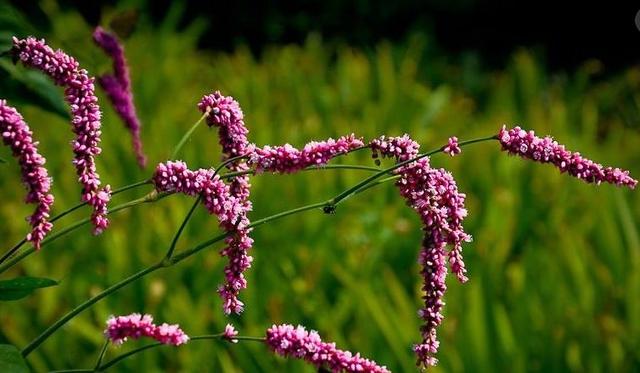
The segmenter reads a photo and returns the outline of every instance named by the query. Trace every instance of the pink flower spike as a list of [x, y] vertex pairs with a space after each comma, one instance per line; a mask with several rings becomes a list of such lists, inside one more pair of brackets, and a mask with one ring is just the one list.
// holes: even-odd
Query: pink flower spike
[[70, 107], [72, 116], [71, 124], [76, 137], [72, 144], [74, 155], [73, 163], [76, 169], [78, 180], [82, 185], [82, 201], [86, 202], [93, 207], [92, 221], [94, 226], [94, 234], [99, 234], [108, 226], [107, 211], [106, 205], [110, 198], [109, 187], [100, 188], [100, 177], [96, 171], [95, 158], [101, 151], [100, 145], [101, 127], [101, 114], [95, 93], [94, 78], [89, 76], [87, 71], [80, 68], [78, 62], [72, 57], [59, 50], [55, 51], [42, 40], [38, 40], [32, 37], [21, 39], [14, 37], [12, 54], [20, 60], [26, 66], [40, 70], [52, 78], [55, 84], [65, 87], [65, 98]]
[[238, 340], [234, 338], [239, 334], [232, 324], [228, 324], [225, 326], [225, 330], [223, 334], [223, 338], [232, 343], [238, 343]]
[[137, 339], [143, 337], [151, 338], [161, 343], [177, 346], [188, 342], [189, 338], [179, 327], [177, 324], [171, 325], [164, 323], [157, 327], [153, 322], [153, 317], [147, 314], [143, 315], [136, 313], [124, 316], [110, 317], [107, 321], [107, 326], [105, 330], [105, 334], [115, 345], [120, 345], [128, 340], [128, 338]]
[[343, 136], [335, 140], [331, 138], [325, 141], [317, 142], [313, 141], [306, 144], [302, 150], [300, 150], [288, 144], [281, 146], [265, 146], [262, 148], [256, 148], [254, 152], [249, 159], [248, 165], [255, 165], [257, 172], [292, 173], [296, 172], [308, 167], [325, 165], [333, 158], [337, 156], [359, 148], [364, 145], [361, 139], [356, 138], [354, 134], [347, 136]]
[[[464, 204], [466, 195], [458, 192], [456, 183], [451, 174], [443, 169], [431, 169], [428, 156], [411, 163], [395, 171], [400, 177], [396, 183], [401, 195], [409, 206], [419, 214], [423, 224], [424, 236], [418, 262], [422, 267], [424, 307], [417, 313], [424, 322], [421, 328], [422, 341], [414, 347], [418, 365], [424, 367], [437, 365], [436, 355], [439, 345], [437, 338], [437, 328], [443, 320], [442, 309], [444, 305], [443, 297], [446, 290], [447, 258], [452, 271], [461, 283], [468, 281], [462, 255], [462, 243], [471, 241], [471, 236], [465, 232], [462, 223], [467, 214]], [[405, 134], [401, 137], [381, 137], [370, 142], [374, 159], [378, 158], [378, 153], [387, 158], [395, 158], [397, 163], [414, 158], [418, 155], [419, 145]], [[457, 146], [457, 139], [451, 138], [448, 145], [453, 152]], [[446, 246], [452, 246], [451, 250], [447, 253]]]
[[359, 353], [353, 354], [348, 351], [344, 351], [336, 348], [335, 343], [331, 343], [323, 342], [316, 331], [308, 331], [302, 326], [295, 327], [288, 324], [274, 325], [266, 331], [266, 342], [270, 349], [280, 356], [303, 359], [317, 367], [326, 366], [331, 372], [342, 372], [385, 373], [390, 371], [384, 366], [379, 366], [376, 362], [361, 357]]
[[38, 143], [33, 140], [31, 131], [21, 115], [15, 108], [7, 105], [6, 100], [0, 100], [0, 136], [5, 144], [11, 148], [13, 154], [18, 160], [21, 170], [23, 182], [28, 191], [26, 202], [38, 205], [33, 214], [27, 219], [33, 230], [25, 237], [28, 241], [32, 242], [36, 250], [40, 249], [41, 242], [51, 229], [53, 224], [49, 220], [49, 213], [55, 197], [50, 193], [51, 181], [47, 170], [44, 166], [46, 162], [45, 158], [39, 154], [37, 147]]
[[140, 122], [137, 116], [135, 106], [133, 100], [129, 70], [125, 56], [123, 47], [115, 35], [107, 32], [98, 25], [93, 34], [93, 38], [96, 44], [102, 48], [113, 60], [114, 75], [106, 74], [98, 78], [98, 82], [105, 91], [116, 112], [122, 119], [125, 125], [131, 133], [133, 146], [139, 166], [143, 169], [146, 165], [146, 157], [144, 154], [140, 137]]
[[[253, 259], [248, 253], [253, 244], [253, 239], [249, 236], [250, 230], [245, 228], [250, 222], [247, 215], [252, 209], [252, 204], [249, 199], [251, 186], [248, 175], [241, 175], [231, 179], [229, 192], [235, 206], [233, 210], [236, 214], [226, 223], [221, 223], [221, 227], [227, 232], [232, 232], [232, 235], [225, 240], [227, 246], [220, 251], [221, 255], [228, 257], [228, 264], [224, 267], [225, 283], [219, 287], [218, 292], [223, 301], [223, 309], [226, 314], [243, 312], [244, 305], [238, 298], [239, 292], [247, 287], [247, 283], [243, 273], [250, 267]], [[249, 132], [244, 122], [244, 116], [238, 102], [229, 96], [224, 96], [218, 91], [203, 97], [198, 105], [201, 112], [208, 113], [207, 125], [218, 127], [219, 141], [226, 159], [252, 153], [254, 146], [249, 144], [247, 137]], [[229, 170], [236, 172], [249, 170], [246, 160], [239, 160], [226, 165]]]
[[457, 137], [451, 137], [448, 139], [448, 143], [444, 148], [443, 146], [443, 151], [453, 157], [454, 156], [461, 153], [462, 150], [459, 146]]
[[497, 136], [502, 146], [502, 150], [506, 151], [511, 155], [515, 155], [541, 163], [551, 163], [562, 172], [566, 172], [571, 175], [586, 182], [599, 184], [604, 182], [620, 186], [626, 186], [632, 189], [637, 185], [638, 181], [630, 176], [628, 171], [610, 167], [605, 167], [586, 158], [582, 157], [580, 153], [570, 151], [549, 136], [543, 138], [537, 137], [533, 131], [526, 131], [517, 126], [509, 130], [504, 125]]
[[246, 215], [247, 208], [251, 206], [246, 204], [242, 198], [232, 195], [231, 188], [220, 179], [219, 175], [215, 175], [213, 170], [200, 169], [195, 171], [189, 170], [186, 164], [181, 161], [172, 162], [168, 161], [157, 166], [153, 179], [157, 192], [178, 192], [192, 196], [203, 195], [202, 201], [209, 213], [217, 216], [220, 228], [233, 233], [225, 239], [226, 247], [222, 249], [221, 254], [229, 258], [229, 262], [225, 268], [225, 284], [220, 286], [218, 292], [223, 301], [223, 309], [226, 314], [243, 312], [244, 305], [237, 297], [240, 291], [246, 288], [247, 284], [244, 274], [251, 266], [253, 259], [247, 252], [254, 242], [249, 236], [249, 221]]

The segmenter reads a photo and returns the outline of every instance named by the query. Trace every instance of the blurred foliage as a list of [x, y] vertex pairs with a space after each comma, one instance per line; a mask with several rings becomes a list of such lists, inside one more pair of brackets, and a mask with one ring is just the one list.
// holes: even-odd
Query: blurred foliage
[[[367, 52], [345, 46], [329, 46], [312, 34], [303, 46], [271, 46], [257, 59], [243, 46], [229, 54], [204, 53], [194, 48], [203, 29], [200, 21], [177, 33], [171, 13], [159, 28], [143, 22], [126, 42], [138, 112], [144, 124], [142, 136], [151, 164], [166, 160], [176, 142], [199, 116], [195, 105], [202, 95], [217, 89], [234, 96], [242, 105], [252, 141], [261, 144], [303, 143], [354, 132], [365, 137], [409, 133], [427, 149], [439, 147], [452, 135], [467, 139], [495, 133], [503, 123], [519, 123], [542, 134], [552, 133], [558, 140], [600, 162], [627, 168], [639, 176], [640, 67], [633, 67], [615, 77], [599, 79], [600, 63], [591, 60], [569, 75], [548, 75], [536, 57], [525, 50], [517, 51], [503, 71], [481, 72], [472, 58], [460, 65], [447, 65], [429, 50], [429, 39], [417, 34], [403, 44], [382, 43]], [[437, 371], [631, 371], [640, 367], [640, 198], [637, 193], [608, 186], [592, 186], [562, 175], [549, 167], [506, 156], [494, 142], [470, 146], [458, 157], [434, 156], [432, 164], [449, 168], [468, 197], [469, 218], [465, 228], [476, 238], [465, 250], [470, 281], [462, 286], [450, 278]], [[333, 216], [313, 211], [255, 229], [254, 267], [248, 273], [249, 288], [241, 294], [247, 309], [241, 317], [224, 317], [215, 289], [222, 280], [223, 262], [214, 247], [170, 269], [156, 273], [103, 300], [58, 331], [27, 359], [34, 370], [92, 367], [102, 343], [104, 323], [109, 315], [148, 311], [160, 322], [180, 323], [190, 335], [220, 332], [231, 321], [245, 335], [260, 335], [273, 323], [302, 323], [345, 349], [356, 350], [396, 371], [413, 371], [415, 361], [410, 347], [419, 339], [420, 282], [416, 260], [422, 234], [417, 216], [405, 206], [393, 185], [385, 185], [347, 201]], [[110, 230], [95, 238], [87, 227], [52, 243], [3, 276], [29, 275], [60, 280], [59, 286], [39, 291], [26, 300], [2, 305], [0, 341], [21, 347], [77, 304], [124, 277], [160, 259], [193, 201], [183, 196], [174, 196], [113, 215]], [[178, 371], [196, 372], [314, 371], [302, 363], [273, 357], [261, 344], [200, 341], [178, 348], [162, 348], [142, 353], [118, 366], [118, 371]], [[330, 197], [363, 178], [362, 172], [328, 170], [289, 176], [263, 175], [252, 179], [253, 219]], [[79, 192], [71, 160], [69, 123], [41, 107], [17, 100], [16, 105], [33, 129], [54, 181], [55, 214], [78, 202]], [[145, 178], [153, 171], [137, 169], [128, 134], [100, 91], [103, 111], [103, 153], [96, 159], [102, 179], [116, 188]], [[45, 2], [52, 29], [38, 34], [75, 57], [94, 75], [110, 70], [110, 64], [90, 40], [91, 28], [74, 12], [61, 12], [50, 2]], [[4, 251], [22, 238], [28, 229], [23, 219], [33, 208], [22, 203], [25, 194], [16, 164], [5, 146], [0, 153], [7, 163], [0, 165], [0, 234]], [[180, 156], [193, 168], [217, 165], [221, 156], [215, 132], [201, 126]], [[217, 233], [216, 222], [200, 208], [183, 235], [178, 249], [188, 248]], [[337, 162], [373, 164], [365, 153], [348, 155]], [[55, 224], [57, 230], [89, 214], [83, 209]], [[139, 188], [115, 197], [114, 205], [148, 192]], [[145, 342], [135, 341], [108, 352], [107, 359]]]

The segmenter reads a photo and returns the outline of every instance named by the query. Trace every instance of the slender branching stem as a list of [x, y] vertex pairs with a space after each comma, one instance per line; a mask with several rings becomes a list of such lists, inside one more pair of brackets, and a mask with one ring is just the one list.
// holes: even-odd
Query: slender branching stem
[[[232, 233], [226, 232], [175, 255], [169, 260], [162, 260], [124, 279], [77, 306], [45, 330], [22, 350], [22, 355], [26, 357], [49, 337], [70, 320], [89, 307], [123, 287], [160, 269], [170, 267], [210, 246], [222, 240]], [[373, 183], [376, 179], [401, 167], [420, 159], [443, 151], [444, 147], [437, 149], [400, 163], [380, 171], [334, 197], [328, 201], [315, 203], [285, 211], [255, 221], [247, 227], [253, 228], [287, 216], [314, 209], [321, 209], [325, 212], [333, 212], [337, 204], [356, 194], [360, 193], [372, 186], [380, 185], [382, 183]], [[496, 139], [495, 136], [459, 142], [459, 146]], [[158, 194], [154, 191], [141, 199], [144, 203], [158, 198]], [[395, 180], [392, 176], [385, 181]]]
[[97, 371], [98, 371], [101, 365], [101, 364], [106, 352], [109, 345], [110, 340], [107, 338], [104, 343], [96, 362], [94, 370]]
[[[111, 367], [132, 356], [144, 351], [154, 348], [167, 345], [158, 342], [139, 347], [115, 358], [109, 361], [100, 367], [95, 371], [103, 371]], [[224, 337], [224, 333], [218, 333], [220, 334], [207, 335], [203, 335], [190, 337], [189, 343], [190, 342], [201, 340], [213, 340], [220, 339]], [[232, 339], [240, 341], [252, 341], [265, 342], [265, 337], [241, 336], [236, 336]]]
[[170, 159], [176, 159], [177, 155], [178, 155], [181, 149], [192, 135], [199, 125], [209, 114], [209, 110], [207, 110], [191, 127], [184, 135], [179, 142], [175, 147], [171, 155]]
[[[6, 252], [0, 259], [0, 264], [4, 263], [8, 259], [12, 256], [28, 241], [24, 237], [23, 239]], [[144, 180], [132, 184], [121, 187], [112, 191], [112, 195], [116, 195], [125, 191], [139, 187], [150, 183], [150, 180]], [[88, 204], [86, 202], [82, 202], [68, 209], [53, 217], [49, 221], [52, 223], [80, 208]]]

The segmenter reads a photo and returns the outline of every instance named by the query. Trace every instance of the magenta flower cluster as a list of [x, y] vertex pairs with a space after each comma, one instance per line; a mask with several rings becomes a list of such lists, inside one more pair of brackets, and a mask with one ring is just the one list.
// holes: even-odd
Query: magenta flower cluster
[[384, 135], [370, 141], [369, 146], [372, 152], [372, 157], [377, 161], [380, 153], [383, 158], [394, 158], [399, 162], [408, 160], [413, 158], [418, 154], [420, 146], [419, 144], [410, 138], [408, 134], [405, 134], [400, 137], [388, 137]]
[[[450, 173], [443, 169], [434, 169], [430, 167], [429, 159], [425, 157], [400, 168], [394, 172], [400, 176], [396, 184], [406, 201], [421, 217], [425, 234], [419, 256], [419, 262], [422, 267], [423, 284], [422, 288], [425, 305], [418, 313], [425, 323], [421, 326], [422, 342], [414, 347], [419, 366], [435, 366], [438, 360], [434, 357], [439, 347], [436, 330], [443, 320], [442, 309], [444, 305], [443, 297], [446, 290], [447, 258], [453, 272], [460, 282], [467, 282], [466, 271], [462, 256], [462, 243], [471, 241], [471, 237], [463, 230], [462, 221], [467, 214], [464, 204], [466, 196], [458, 191], [455, 181]], [[370, 142], [374, 158], [378, 159], [378, 152], [384, 157], [395, 158], [397, 162], [407, 161], [416, 157], [420, 146], [407, 135], [400, 137], [381, 137]], [[451, 138], [443, 151], [448, 147], [450, 152], [457, 152], [457, 139]], [[446, 245], [451, 245], [451, 250], [447, 252]]]
[[[244, 274], [247, 269], [251, 267], [252, 257], [245, 253], [253, 242], [251, 238], [238, 232], [248, 232], [248, 219], [243, 215], [244, 209], [243, 201], [231, 194], [230, 187], [221, 180], [219, 175], [215, 175], [213, 170], [200, 169], [195, 171], [189, 170], [186, 164], [180, 161], [158, 164], [153, 179], [156, 189], [161, 192], [173, 192], [182, 193], [192, 196], [202, 195], [202, 200], [209, 213], [217, 216], [221, 228], [231, 234], [226, 240], [227, 245], [223, 250], [223, 255], [230, 257], [230, 262], [225, 268], [225, 276], [227, 283], [220, 288], [219, 292], [223, 299], [223, 310], [228, 314], [232, 312], [239, 313], [243, 310], [243, 304], [237, 297], [240, 290], [246, 288], [247, 283]], [[230, 250], [236, 250], [232, 257]]]
[[106, 337], [115, 344], [120, 345], [127, 341], [129, 338], [136, 339], [143, 337], [151, 338], [163, 344], [178, 346], [188, 342], [189, 338], [176, 323], [172, 325], [165, 323], [156, 326], [153, 322], [153, 317], [147, 314], [143, 315], [136, 313], [124, 316], [110, 317], [107, 321], [107, 326], [104, 332]]
[[124, 49], [116, 36], [106, 31], [99, 26], [94, 30], [93, 37], [94, 42], [103, 49], [106, 54], [110, 56], [113, 61], [113, 74], [106, 74], [98, 77], [99, 84], [104, 89], [116, 112], [121, 118], [127, 128], [131, 133], [133, 146], [139, 166], [143, 168], [146, 166], [146, 156], [144, 155], [140, 133], [141, 127], [140, 122], [137, 116], [132, 94], [129, 70], [124, 53]]
[[33, 243], [35, 249], [40, 249], [40, 244], [52, 227], [52, 223], [49, 222], [49, 213], [55, 197], [50, 193], [51, 180], [45, 167], [46, 160], [37, 150], [38, 143], [33, 140], [31, 131], [21, 115], [15, 108], [8, 106], [6, 100], [0, 99], [0, 134], [4, 144], [10, 147], [13, 154], [17, 159], [21, 169], [22, 180], [28, 192], [25, 201], [36, 205], [35, 211], [28, 219], [32, 229], [25, 239]]
[[282, 146], [265, 146], [262, 148], [256, 148], [249, 158], [249, 165], [255, 166], [256, 172], [293, 173], [308, 167], [325, 165], [331, 159], [339, 155], [344, 154], [362, 147], [363, 143], [360, 138], [356, 138], [354, 134], [347, 136], [343, 136], [335, 140], [331, 138], [325, 141], [317, 142], [313, 141], [306, 144], [302, 150], [297, 149], [289, 144]]
[[77, 135], [72, 144], [75, 156], [73, 162], [75, 166], [79, 182], [83, 185], [82, 200], [93, 207], [92, 220], [94, 227], [94, 234], [98, 234], [108, 227], [107, 210], [107, 204], [111, 196], [110, 186], [100, 187], [100, 178], [96, 170], [94, 157], [100, 153], [101, 115], [94, 89], [94, 78], [90, 77], [85, 69], [80, 69], [78, 61], [59, 50], [55, 51], [47, 45], [44, 40], [38, 40], [32, 37], [24, 39], [18, 39], [14, 37], [12, 53], [16, 56], [27, 66], [38, 69], [51, 77], [57, 85], [65, 87], [65, 97], [71, 109], [73, 132]]
[[638, 181], [630, 176], [628, 171], [610, 167], [605, 167], [586, 158], [582, 157], [580, 153], [566, 150], [564, 145], [559, 144], [549, 136], [543, 138], [537, 137], [533, 131], [526, 131], [517, 126], [509, 130], [504, 125], [496, 136], [502, 145], [502, 149], [513, 155], [517, 155], [523, 158], [542, 163], [551, 163], [562, 172], [565, 172], [588, 183], [594, 183], [599, 184], [603, 182], [633, 188], [637, 185]]
[[[253, 259], [248, 253], [254, 243], [250, 235], [248, 212], [252, 210], [252, 204], [250, 200], [250, 184], [248, 175], [239, 175], [230, 180], [230, 195], [235, 199], [237, 207], [234, 225], [227, 225], [222, 228], [231, 233], [225, 240], [226, 246], [220, 251], [221, 255], [228, 258], [228, 263], [224, 268], [226, 282], [217, 289], [223, 301], [223, 309], [226, 314], [243, 312], [244, 304], [238, 298], [239, 292], [247, 286], [244, 273], [251, 265]], [[203, 96], [197, 107], [203, 112], [207, 114], [207, 124], [218, 128], [219, 143], [220, 143], [226, 160], [245, 155], [254, 147], [249, 144], [247, 137], [248, 130], [244, 122], [244, 115], [237, 101], [216, 91], [212, 94]], [[245, 160], [239, 159], [227, 164], [227, 169], [237, 172], [250, 170]]]
[[276, 353], [284, 357], [290, 357], [304, 360], [318, 367], [326, 366], [331, 372], [368, 372], [375, 373], [390, 372], [385, 366], [380, 366], [375, 362], [362, 357], [357, 352], [354, 356], [351, 352], [338, 349], [334, 343], [323, 342], [319, 335], [316, 331], [308, 331], [302, 326], [295, 327], [288, 324], [274, 325], [266, 331], [266, 344]]

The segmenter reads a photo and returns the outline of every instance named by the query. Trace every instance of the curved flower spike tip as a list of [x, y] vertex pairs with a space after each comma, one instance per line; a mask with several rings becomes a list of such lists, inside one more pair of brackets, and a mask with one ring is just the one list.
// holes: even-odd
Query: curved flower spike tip
[[56, 84], [65, 87], [65, 98], [70, 107], [72, 115], [72, 127], [76, 137], [72, 143], [74, 154], [74, 163], [79, 182], [83, 185], [82, 200], [93, 207], [93, 212], [91, 217], [94, 228], [94, 234], [98, 234], [108, 227], [107, 206], [111, 196], [111, 191], [108, 185], [102, 188], [99, 175], [96, 171], [95, 161], [94, 157], [100, 154], [101, 114], [95, 93], [94, 78], [89, 76], [86, 70], [80, 68], [78, 62], [72, 57], [59, 50], [55, 51], [42, 40], [38, 40], [32, 37], [21, 39], [14, 37], [12, 53], [25, 65], [40, 70], [52, 78]]
[[141, 125], [136, 113], [131, 86], [129, 70], [124, 53], [124, 48], [118, 40], [116, 36], [105, 31], [102, 27], [98, 26], [94, 31], [93, 35], [93, 39], [113, 61], [113, 75], [107, 74], [98, 77], [99, 84], [104, 89], [116, 112], [120, 117], [131, 134], [132, 138], [132, 143], [138, 164], [143, 169], [146, 165], [146, 156], [144, 155], [142, 143], [140, 136]]
[[40, 155], [37, 148], [38, 142], [33, 140], [31, 131], [21, 115], [15, 108], [8, 106], [6, 100], [0, 99], [0, 135], [5, 145], [10, 147], [21, 168], [22, 180], [28, 192], [25, 202], [38, 205], [33, 214], [27, 219], [33, 229], [25, 238], [33, 244], [37, 251], [43, 239], [52, 228], [52, 224], [49, 220], [49, 213], [55, 197], [50, 193], [51, 180], [45, 167], [46, 159]]
[[638, 181], [630, 176], [628, 171], [610, 167], [605, 167], [589, 159], [582, 157], [580, 153], [570, 151], [549, 136], [543, 138], [537, 137], [533, 131], [526, 131], [517, 126], [509, 130], [504, 125], [496, 136], [502, 145], [502, 149], [510, 154], [541, 163], [550, 163], [563, 172], [589, 183], [599, 184], [603, 182], [621, 186], [626, 186], [633, 189], [637, 185]]

